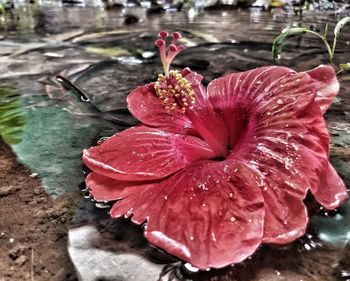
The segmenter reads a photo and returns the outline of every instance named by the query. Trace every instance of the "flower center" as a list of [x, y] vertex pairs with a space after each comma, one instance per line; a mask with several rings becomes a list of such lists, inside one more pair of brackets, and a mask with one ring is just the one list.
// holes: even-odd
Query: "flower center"
[[160, 74], [157, 81], [154, 86], [156, 94], [159, 99], [164, 106], [166, 111], [179, 111], [185, 114], [186, 108], [192, 108], [192, 106], [195, 102], [195, 95], [189, 82], [177, 71], [171, 70], [167, 76]]
[[181, 38], [181, 34], [175, 31], [172, 35], [172, 43], [167, 47], [165, 39], [170, 35], [166, 32], [163, 31], [159, 33], [159, 39], [155, 41], [155, 45], [159, 48], [162, 63], [164, 71], [164, 75], [160, 74], [154, 88], [157, 96], [167, 111], [175, 111], [185, 113], [187, 108], [191, 108], [195, 101], [195, 95], [188, 80], [185, 79], [180, 72], [173, 70], [169, 70], [172, 61], [185, 47], [182, 45], [176, 45], [177, 41]]

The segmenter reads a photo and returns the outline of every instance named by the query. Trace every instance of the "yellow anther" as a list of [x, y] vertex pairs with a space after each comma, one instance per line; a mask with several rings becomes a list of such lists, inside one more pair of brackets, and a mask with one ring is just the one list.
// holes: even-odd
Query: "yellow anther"
[[186, 109], [191, 108], [188, 103], [193, 104], [195, 101], [195, 95], [193, 91], [190, 83], [177, 71], [171, 70], [168, 76], [158, 75], [158, 79], [154, 86], [155, 91], [157, 96], [163, 104], [167, 111], [171, 110], [180, 112], [185, 113]]

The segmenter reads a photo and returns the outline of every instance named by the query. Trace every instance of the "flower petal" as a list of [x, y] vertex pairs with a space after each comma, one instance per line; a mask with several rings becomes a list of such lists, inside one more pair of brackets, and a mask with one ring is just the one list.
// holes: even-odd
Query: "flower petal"
[[339, 176], [333, 166], [329, 163], [328, 167], [323, 176], [323, 180], [320, 185], [318, 189], [313, 194], [318, 202], [327, 209], [331, 210], [337, 208], [344, 201], [348, 198], [348, 193], [345, 185], [343, 181]]
[[[140, 86], [128, 95], [127, 100], [128, 108], [132, 115], [143, 123], [150, 126], [160, 128], [171, 132], [197, 135], [197, 133], [188, 117], [184, 114], [180, 114], [174, 111], [166, 111], [155, 94], [153, 83], [144, 86]], [[182, 74], [190, 83], [195, 93], [197, 100], [207, 99], [207, 94], [205, 89], [201, 84], [202, 76], [194, 72], [192, 72], [188, 69], [183, 69]]]
[[266, 192], [264, 193], [265, 209], [266, 214], [265, 217], [265, 222], [263, 243], [282, 244], [286, 244], [291, 242], [304, 235], [305, 234], [308, 222], [308, 213], [302, 199], [292, 196], [288, 193], [281, 193], [278, 200], [274, 199], [277, 194]]
[[102, 175], [95, 172], [91, 172], [85, 179], [86, 185], [88, 189], [94, 200], [101, 202], [106, 201], [112, 201], [120, 199], [120, 194], [123, 190], [125, 188], [129, 186], [135, 186], [140, 183], [135, 182], [123, 181], [119, 181]]
[[207, 144], [198, 138], [191, 136], [181, 135], [163, 131], [155, 128], [150, 128], [143, 126], [131, 128], [115, 135], [106, 140], [102, 144], [83, 151], [83, 161], [88, 167], [99, 174], [119, 180], [133, 181], [158, 179], [166, 177], [183, 168], [193, 161], [200, 159], [206, 159], [215, 157], [214, 152], [209, 148]]
[[126, 188], [122, 193], [123, 199], [114, 204], [111, 211], [111, 217], [119, 217], [125, 214], [132, 217], [133, 222], [140, 224], [146, 221], [145, 236], [151, 243], [163, 249], [169, 253], [201, 269], [211, 267], [220, 268], [230, 264], [240, 262], [252, 254], [260, 244], [262, 238], [264, 214], [264, 208], [261, 193], [257, 187], [257, 183], [250, 170], [241, 165], [227, 162], [207, 162], [195, 163], [158, 184], [150, 184], [142, 186]]
[[312, 102], [316, 94], [315, 90], [311, 84], [311, 78], [307, 75], [303, 73], [296, 73], [292, 70], [284, 67], [269, 66], [271, 67], [264, 67], [240, 73], [235, 73], [212, 81], [208, 86], [209, 99], [216, 109], [222, 113], [230, 134], [230, 143], [233, 148], [247, 129], [248, 124], [268, 127], [271, 122], [277, 122], [288, 118], [294, 116]]
[[[264, 236], [263, 241], [264, 243], [285, 244], [297, 239], [305, 233], [308, 221], [308, 217], [306, 208], [303, 202], [304, 195], [300, 191], [300, 186], [296, 187], [296, 183], [292, 178], [289, 182], [289, 175], [281, 172], [278, 168], [270, 167], [269, 172], [260, 178], [264, 179], [261, 183], [265, 207], [265, 213]], [[299, 184], [304, 183], [301, 179]]]
[[234, 74], [218, 79], [208, 87], [208, 92], [213, 103], [226, 114], [225, 120], [229, 120], [229, 116], [242, 118], [242, 113], [245, 113], [245, 119], [238, 131], [234, 128], [229, 131], [238, 134], [231, 137], [232, 153], [228, 158], [239, 160], [246, 164], [256, 172], [257, 176], [266, 181], [263, 190], [263, 196], [266, 203], [266, 214], [264, 234], [264, 241], [271, 243], [287, 243], [304, 234], [307, 222], [307, 213], [303, 201], [309, 189], [316, 190], [320, 183], [321, 176], [328, 164], [328, 152], [325, 148], [328, 144], [328, 135], [323, 133], [322, 129], [318, 128], [320, 121], [321, 113], [314, 101], [316, 94], [313, 78], [305, 73], [296, 73], [288, 68], [280, 67], [265, 67], [242, 73]]
[[[314, 136], [315, 142], [323, 147], [323, 151], [318, 148], [313, 148], [313, 151], [318, 151], [318, 159], [322, 159], [325, 164], [322, 172], [319, 177], [319, 183], [311, 186], [311, 191], [315, 197], [316, 200], [324, 207], [328, 209], [333, 209], [337, 207], [348, 197], [346, 187], [342, 180], [338, 175], [328, 160], [329, 150], [329, 136], [325, 120], [322, 115], [320, 107], [315, 102], [309, 106], [307, 111], [303, 112], [300, 117], [302, 120], [310, 135]], [[303, 164], [307, 165], [309, 164], [305, 163]]]
[[141, 86], [137, 88], [132, 92], [128, 95], [127, 100], [128, 108], [132, 115], [143, 123], [150, 126], [155, 127], [161, 128], [165, 130], [177, 133], [189, 134], [196, 135], [196, 131], [193, 126], [191, 122], [187, 116], [178, 114], [173, 111], [166, 111], [164, 107], [156, 96], [152, 84], [149, 84], [145, 86]]
[[[269, 128], [264, 126], [264, 130], [257, 129], [254, 133], [255, 138], [250, 147], [251, 152], [248, 157], [249, 163], [267, 182], [263, 192], [263, 196], [266, 203], [266, 212], [264, 236], [264, 241], [271, 243], [288, 243], [304, 234], [307, 222], [307, 214], [303, 205], [303, 201], [309, 189], [314, 189], [319, 186], [321, 176], [328, 162], [327, 155], [324, 150], [318, 139], [309, 134], [303, 125], [303, 119], [294, 118], [290, 120], [272, 121]], [[288, 129], [282, 128], [287, 125]]]
[[313, 84], [317, 91], [317, 95], [315, 100], [321, 108], [322, 113], [325, 113], [326, 111], [331, 105], [335, 97], [338, 93], [339, 89], [339, 83], [336, 77], [336, 74], [332, 66], [326, 65], [322, 65], [312, 70], [305, 72], [313, 79], [314, 83]]

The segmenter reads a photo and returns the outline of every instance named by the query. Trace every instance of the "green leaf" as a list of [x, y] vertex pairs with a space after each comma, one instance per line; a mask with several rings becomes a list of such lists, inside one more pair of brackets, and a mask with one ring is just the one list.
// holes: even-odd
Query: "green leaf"
[[350, 63], [345, 63], [343, 64], [339, 64], [340, 69], [344, 71], [346, 71], [350, 70]]
[[334, 29], [334, 37], [335, 39], [339, 36], [341, 32], [344, 27], [350, 24], [350, 17], [344, 17], [346, 18], [341, 19], [336, 25]]
[[307, 32], [308, 28], [297, 27], [293, 27], [291, 28], [289, 26], [282, 30], [281, 34], [274, 39], [272, 49], [273, 56], [274, 60], [278, 63], [280, 62], [281, 56], [282, 48], [286, 40], [292, 37], [299, 36]]
[[15, 144], [21, 142], [21, 135], [22, 129], [25, 124], [25, 120], [21, 102], [19, 99], [18, 95], [15, 94], [15, 89], [7, 86], [0, 86], [0, 136], [9, 144]]

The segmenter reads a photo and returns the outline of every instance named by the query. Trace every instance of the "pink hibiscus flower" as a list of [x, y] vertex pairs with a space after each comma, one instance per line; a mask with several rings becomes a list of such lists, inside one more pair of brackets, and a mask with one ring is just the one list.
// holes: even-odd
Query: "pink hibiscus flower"
[[159, 48], [164, 67], [164, 75], [160, 75], [157, 82], [136, 88], [127, 98], [128, 109], [142, 124], [114, 135], [99, 145], [83, 151], [83, 161], [92, 171], [85, 180], [93, 197], [98, 201], [116, 200], [109, 214], [115, 219], [124, 215], [137, 224], [144, 224], [144, 234], [150, 243], [185, 261], [198, 268], [219, 268], [242, 261], [252, 254], [261, 243], [286, 244], [304, 235], [308, 222], [308, 213], [303, 201], [308, 191], [327, 209], [334, 209], [347, 198], [346, 187], [329, 162], [329, 137], [323, 115], [337, 94], [339, 87], [333, 68], [329, 66], [320, 66], [310, 71], [298, 73], [286, 67], [270, 66], [228, 75], [210, 82], [207, 89], [201, 84], [202, 76], [187, 69], [180, 71], [169, 71], [170, 62], [184, 47], [175, 45], [180, 34], [176, 33], [166, 55], [165, 33], [163, 31], [156, 43]]

